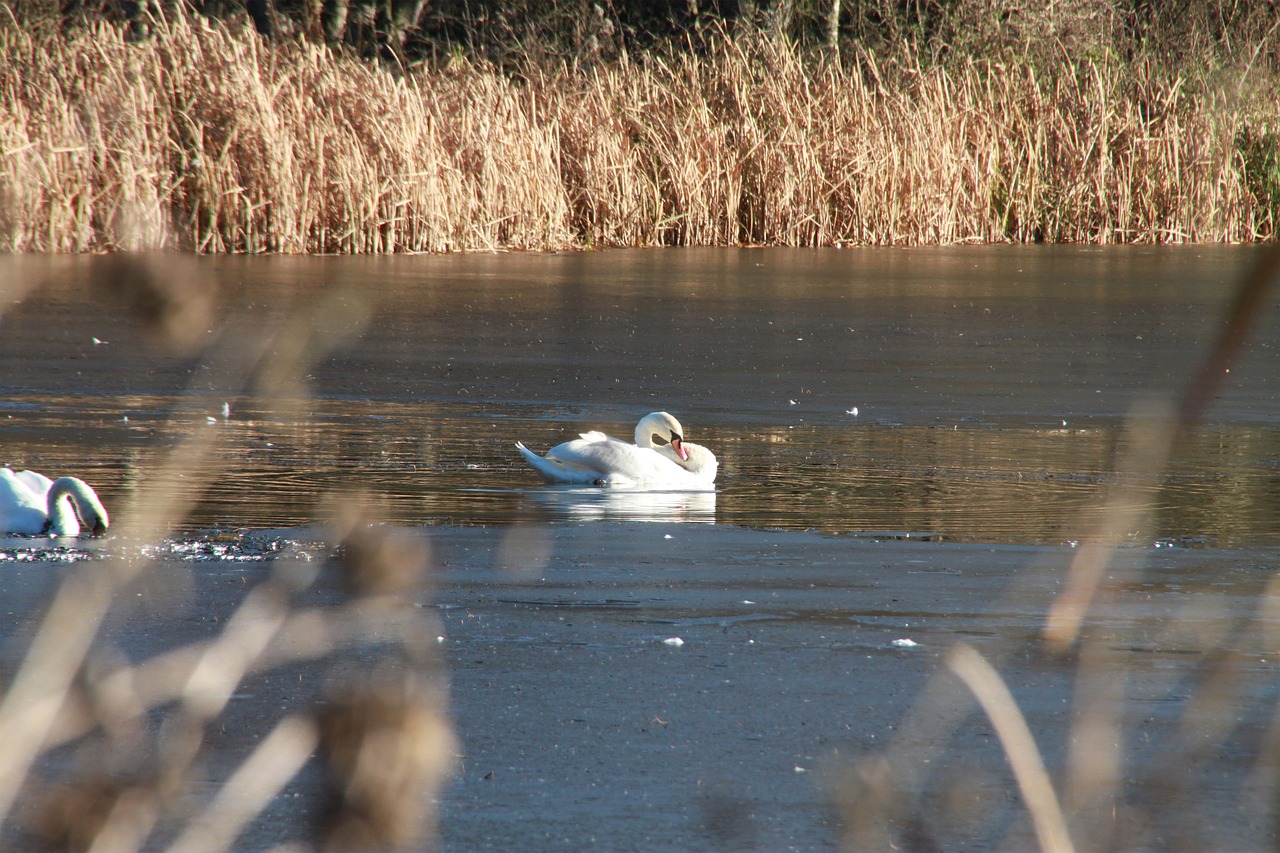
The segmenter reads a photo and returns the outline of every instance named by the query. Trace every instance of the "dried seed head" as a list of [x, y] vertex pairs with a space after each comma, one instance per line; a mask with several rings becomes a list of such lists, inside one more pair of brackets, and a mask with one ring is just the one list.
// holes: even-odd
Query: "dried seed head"
[[430, 556], [430, 547], [425, 539], [407, 532], [390, 530], [362, 522], [351, 525], [339, 544], [338, 557], [343, 573], [344, 582], [350, 594], [357, 596], [391, 595], [404, 593], [416, 585], [426, 570]]
[[150, 786], [132, 783], [108, 776], [95, 776], [51, 791], [39, 809], [33, 827], [35, 833], [55, 850], [80, 851], [92, 848], [109, 849], [133, 849], [150, 831], [160, 810], [160, 799]]
[[217, 284], [212, 278], [200, 272], [190, 260], [179, 256], [118, 254], [93, 259], [92, 278], [94, 286], [112, 300], [124, 303], [144, 325], [151, 337], [174, 352], [185, 353], [196, 350], [216, 322], [217, 304]]
[[137, 695], [127, 660], [113, 650], [99, 650], [99, 654], [88, 657], [77, 673], [66, 698], [63, 713], [68, 725], [83, 727], [87, 729], [99, 728], [110, 737], [117, 738], [136, 734], [144, 710]]
[[342, 490], [327, 495], [323, 512], [330, 518], [336, 552], [336, 563], [340, 570], [347, 590], [352, 596], [372, 596], [402, 594], [416, 585], [427, 567], [430, 556], [429, 542], [423, 537], [410, 532], [382, 526], [374, 521], [380, 516], [375, 497], [363, 492]]
[[329, 705], [320, 715], [322, 749], [336, 795], [336, 806], [328, 816], [325, 832], [325, 848], [332, 851], [397, 847], [415, 843], [435, 830], [434, 800], [451, 773], [458, 745], [440, 691], [409, 677], [381, 676], [337, 690]]

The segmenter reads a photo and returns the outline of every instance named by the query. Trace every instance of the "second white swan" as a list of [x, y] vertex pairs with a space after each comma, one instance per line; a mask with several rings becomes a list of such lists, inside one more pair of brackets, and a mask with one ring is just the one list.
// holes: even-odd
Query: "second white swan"
[[665, 412], [654, 412], [642, 418], [635, 429], [635, 444], [630, 444], [597, 431], [586, 432], [578, 438], [558, 445], [540, 457], [519, 442], [515, 444], [526, 460], [545, 481], [553, 483], [617, 486], [641, 486], [653, 489], [708, 489], [713, 487], [719, 464], [714, 454], [705, 447], [684, 441], [682, 427], [674, 417]]
[[8, 468], [0, 468], [0, 533], [32, 535], [75, 536], [81, 532], [82, 524], [90, 528], [95, 536], [103, 533], [109, 525], [109, 515], [94, 490], [82, 480], [74, 477], [63, 477], [53, 480], [37, 472], [27, 470], [15, 472]]

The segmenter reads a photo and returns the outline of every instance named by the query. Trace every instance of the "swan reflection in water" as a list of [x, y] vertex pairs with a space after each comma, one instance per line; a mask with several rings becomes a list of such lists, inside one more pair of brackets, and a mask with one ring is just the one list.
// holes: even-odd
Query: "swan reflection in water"
[[525, 492], [525, 496], [553, 518], [582, 521], [611, 521], [709, 523], [715, 523], [716, 495], [715, 491], [660, 491], [620, 488], [603, 489], [566, 486], [553, 486]]

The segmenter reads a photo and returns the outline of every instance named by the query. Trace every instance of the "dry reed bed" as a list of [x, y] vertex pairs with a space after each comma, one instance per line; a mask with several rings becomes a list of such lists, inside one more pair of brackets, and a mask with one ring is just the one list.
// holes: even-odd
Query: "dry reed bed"
[[644, 57], [586, 69], [529, 69], [518, 79], [464, 62], [404, 75], [303, 42], [265, 42], [252, 33], [178, 19], [144, 42], [130, 44], [119, 29], [104, 25], [53, 42], [7, 27], [0, 31], [0, 199], [0, 251], [83, 251], [179, 247], [204, 252], [372, 252], [600, 246], [917, 244], [1031, 240], [1107, 242], [1247, 241], [1274, 236], [1274, 204], [1251, 193], [1240, 133], [1265, 136], [1280, 126], [1280, 103], [1235, 92], [1192, 93], [1150, 65], [1077, 60], [1072, 73], [976, 62], [940, 69], [888, 68], [866, 55], [852, 68], [814, 61], [760, 36], [724, 41], [707, 56]]

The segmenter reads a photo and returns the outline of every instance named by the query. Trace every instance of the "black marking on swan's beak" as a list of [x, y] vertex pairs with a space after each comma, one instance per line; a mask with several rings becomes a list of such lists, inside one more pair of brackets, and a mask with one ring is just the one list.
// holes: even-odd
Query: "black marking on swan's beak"
[[96, 537], [101, 536], [106, 532], [107, 528], [100, 517], [95, 517], [95, 518], [92, 530], [92, 535]]
[[689, 457], [688, 451], [684, 448], [682, 438], [678, 435], [673, 433], [672, 435], [671, 444], [681, 459], [687, 461]]

